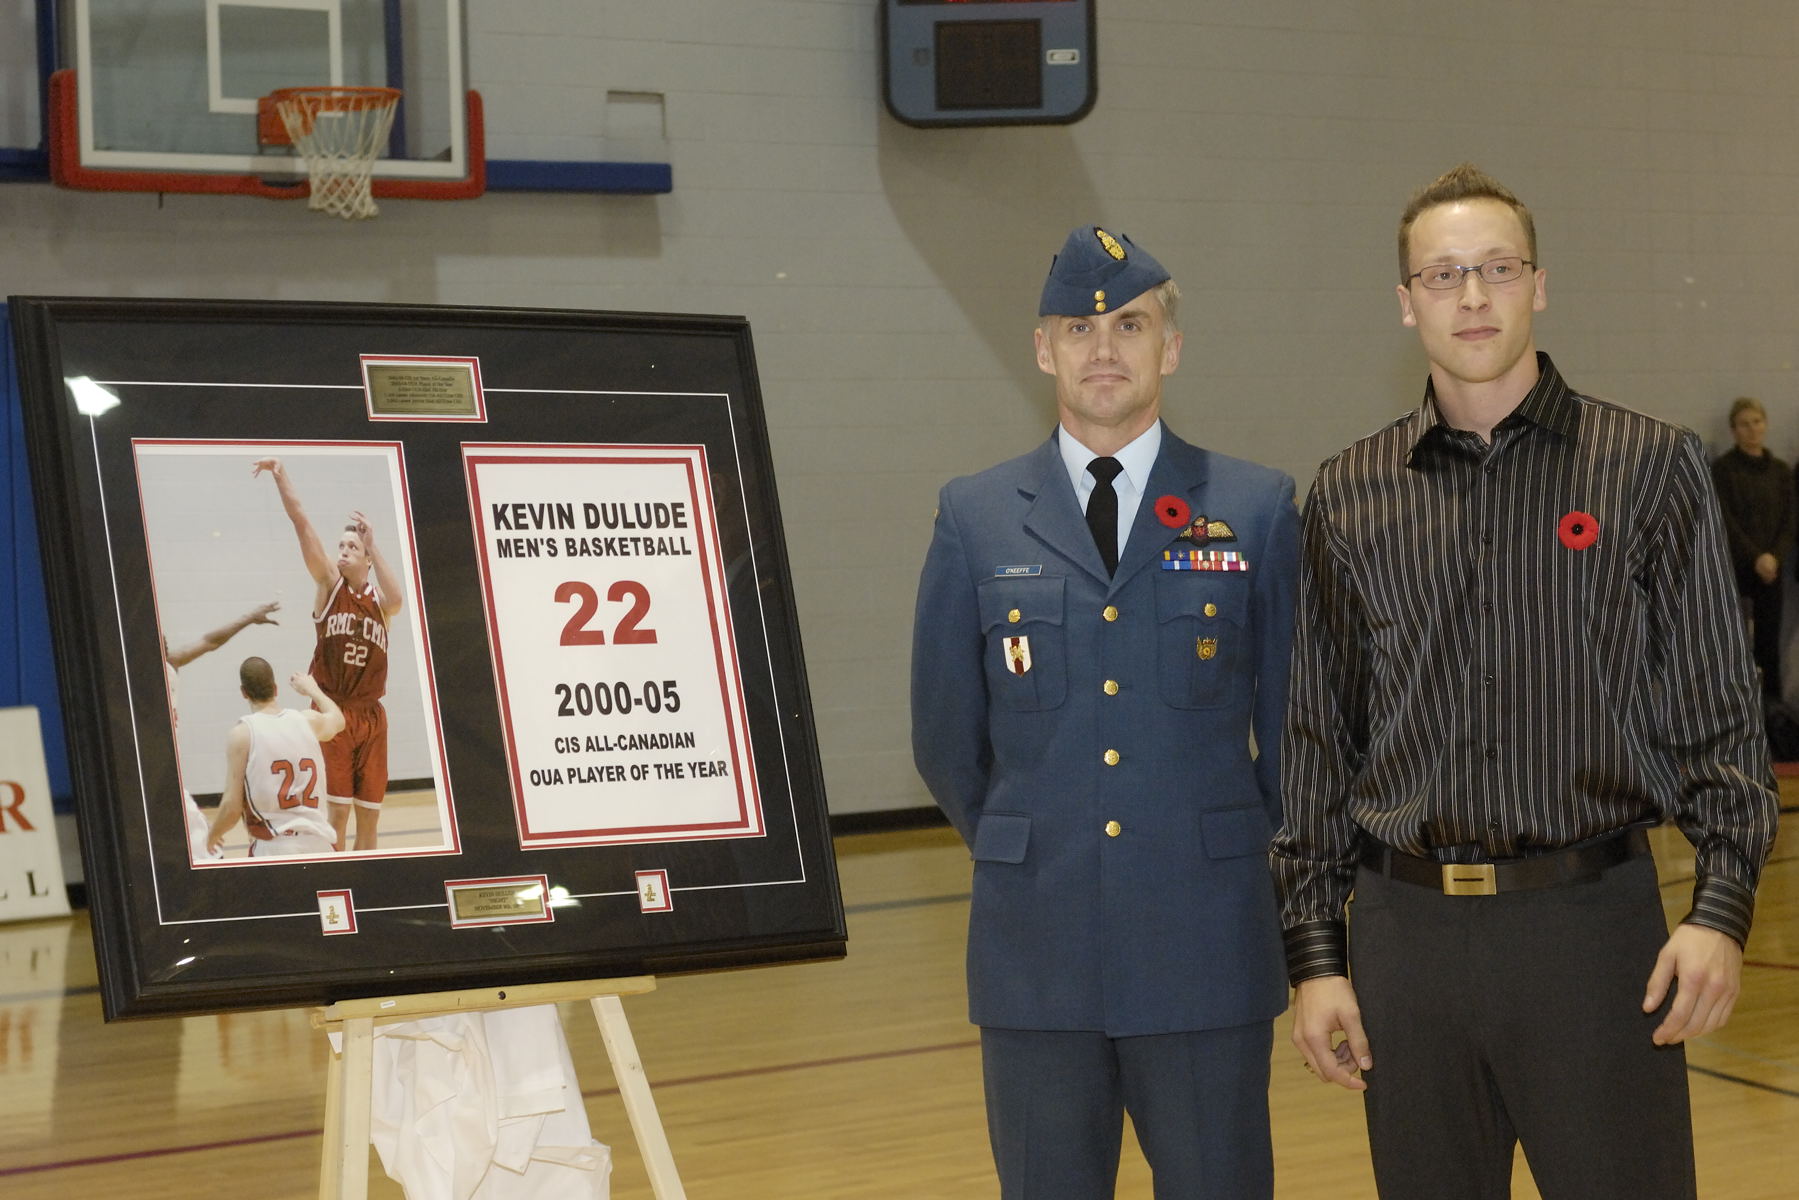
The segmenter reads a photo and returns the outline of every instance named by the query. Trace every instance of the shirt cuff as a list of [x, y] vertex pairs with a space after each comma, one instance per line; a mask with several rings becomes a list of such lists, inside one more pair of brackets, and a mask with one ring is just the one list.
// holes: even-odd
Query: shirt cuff
[[[1754, 892], [1731, 880], [1714, 876], [1701, 878], [1695, 886], [1691, 910], [1682, 922], [1708, 927], [1727, 934], [1741, 945], [1745, 944], [1752, 920], [1754, 905]], [[1291, 964], [1291, 943], [1289, 943], [1289, 960]]]
[[1287, 928], [1283, 933], [1290, 984], [1296, 986], [1307, 979], [1336, 975], [1348, 977], [1346, 922], [1341, 920], [1312, 920]]

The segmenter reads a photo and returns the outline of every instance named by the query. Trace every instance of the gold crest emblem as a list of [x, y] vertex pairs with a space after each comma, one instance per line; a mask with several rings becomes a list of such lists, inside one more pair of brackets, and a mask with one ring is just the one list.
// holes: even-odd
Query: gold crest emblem
[[1031, 670], [1032, 663], [1028, 636], [1013, 636], [1005, 639], [1002, 643], [1006, 668], [1009, 672], [1017, 676], [1022, 676]]
[[1116, 260], [1121, 261], [1126, 260], [1126, 253], [1117, 240], [1104, 230], [1095, 226], [1095, 234], [1105, 250]]
[[1198, 638], [1196, 649], [1197, 655], [1201, 660], [1210, 660], [1216, 656], [1218, 645], [1218, 639], [1211, 637]]

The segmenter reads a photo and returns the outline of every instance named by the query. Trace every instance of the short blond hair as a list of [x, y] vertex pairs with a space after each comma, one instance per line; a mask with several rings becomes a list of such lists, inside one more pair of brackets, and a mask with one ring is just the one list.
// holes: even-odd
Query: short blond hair
[[[1163, 308], [1165, 316], [1163, 331], [1164, 344], [1179, 331], [1178, 310], [1181, 293], [1175, 281], [1171, 277], [1149, 289], [1144, 294], [1154, 296]], [[1050, 335], [1053, 323], [1062, 317], [1075, 314], [1049, 314], [1039, 318], [1038, 328], [1046, 337]]]
[[240, 665], [240, 686], [246, 698], [257, 703], [266, 703], [274, 699], [278, 691], [272, 667], [264, 658], [253, 656], [245, 659]]
[[1402, 286], [1411, 278], [1409, 237], [1412, 226], [1423, 212], [1439, 206], [1467, 200], [1490, 199], [1507, 205], [1519, 218], [1526, 240], [1526, 257], [1536, 265], [1536, 237], [1533, 219], [1529, 211], [1508, 188], [1470, 162], [1462, 162], [1414, 193], [1402, 215], [1398, 229], [1398, 252], [1399, 280]]
[[1178, 311], [1181, 293], [1175, 281], [1171, 278], [1157, 285], [1151, 292], [1160, 302], [1164, 310], [1166, 320], [1164, 330], [1165, 339], [1179, 332]]
[[1733, 429], [1739, 415], [1745, 411], [1754, 411], [1766, 420], [1766, 410], [1758, 399], [1747, 396], [1740, 396], [1732, 403], [1729, 413], [1729, 424]]

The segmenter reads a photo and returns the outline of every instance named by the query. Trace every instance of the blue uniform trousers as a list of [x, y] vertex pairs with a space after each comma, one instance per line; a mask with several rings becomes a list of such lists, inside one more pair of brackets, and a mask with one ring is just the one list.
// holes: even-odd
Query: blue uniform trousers
[[1274, 1191], [1267, 1097], [1273, 1023], [1259, 1022], [1243, 1026], [1192, 1032], [1112, 1038], [1100, 1032], [981, 1029], [989, 1131], [1004, 1200], [1112, 1200], [1122, 1137], [1122, 1116], [1127, 1111], [1153, 1176], [1155, 1200], [1269, 1200]]

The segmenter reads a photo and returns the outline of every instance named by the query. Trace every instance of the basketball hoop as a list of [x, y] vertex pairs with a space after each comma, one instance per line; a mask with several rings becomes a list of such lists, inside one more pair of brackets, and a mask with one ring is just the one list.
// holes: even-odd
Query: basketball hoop
[[269, 96], [287, 134], [305, 162], [310, 180], [310, 208], [349, 219], [373, 217], [379, 211], [370, 194], [373, 166], [386, 144], [402, 91], [384, 87], [315, 86], [278, 89]]

